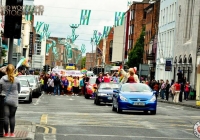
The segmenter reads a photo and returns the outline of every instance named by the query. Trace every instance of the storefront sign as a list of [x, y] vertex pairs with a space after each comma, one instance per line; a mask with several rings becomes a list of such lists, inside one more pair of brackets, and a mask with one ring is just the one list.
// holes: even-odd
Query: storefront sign
[[30, 32], [29, 43], [29, 57], [32, 57], [32, 53], [34, 48], [33, 41], [33, 32]]
[[172, 66], [171, 61], [167, 60], [166, 60], [165, 69], [165, 71], [171, 71], [172, 70]]

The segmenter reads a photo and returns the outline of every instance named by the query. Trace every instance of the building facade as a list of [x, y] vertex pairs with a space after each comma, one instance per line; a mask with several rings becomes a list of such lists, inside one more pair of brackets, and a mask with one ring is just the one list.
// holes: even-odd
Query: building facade
[[121, 63], [124, 59], [123, 60], [124, 54], [123, 55], [124, 50], [123, 47], [124, 49], [124, 25], [122, 25], [120, 26], [114, 27], [114, 34], [113, 41], [109, 43], [109, 46], [111, 53], [109, 53], [111, 59], [110, 60], [111, 62], [115, 62], [120, 61]]
[[174, 79], [177, 79], [177, 75], [178, 71], [182, 71], [182, 76], [186, 78], [186, 81], [189, 81], [193, 88], [197, 87], [196, 86], [196, 68], [198, 63], [199, 65], [199, 59], [197, 62], [197, 49], [200, 45], [200, 26], [199, 28], [200, 16], [199, 9], [200, 5], [200, 1], [198, 0], [178, 0], [177, 3], [177, 7], [178, 11], [176, 15], [176, 24], [175, 41], [174, 54], [174, 62], [173, 60], [174, 65], [174, 69], [173, 73]]
[[90, 53], [86, 53], [86, 57], [85, 68], [88, 70], [93, 70], [93, 69], [96, 65], [95, 66], [96, 60], [95, 62], [96, 58], [96, 53], [88, 52]]
[[130, 20], [129, 37], [129, 50], [133, 49], [134, 46], [142, 31], [142, 30], [146, 23], [146, 15], [144, 9], [149, 6], [149, 5], [148, 1], [143, 1], [145, 2], [135, 2], [131, 5], [129, 10], [130, 14]]
[[145, 33], [144, 44], [143, 65], [144, 64], [148, 64], [150, 69], [148, 70], [150, 71], [149, 75], [149, 79], [151, 80], [155, 79], [156, 60], [155, 56], [157, 49], [157, 38], [158, 28], [159, 16], [159, 12], [160, 2], [158, 1], [154, 3], [149, 5], [149, 6], [144, 9], [144, 10], [146, 17]]
[[176, 37], [176, 34], [175, 33], [177, 28], [176, 27], [177, 18], [176, 17], [178, 7], [177, 4], [177, 0], [161, 0], [160, 3], [160, 12], [159, 23], [158, 38], [157, 45], [156, 64], [156, 70], [155, 79], [158, 80], [162, 79], [166, 80], [168, 79], [169, 80], [173, 79], [174, 73], [173, 75], [174, 68], [172, 67], [174, 54], [176, 54], [174, 51], [177, 47], [175, 42], [180, 39]]

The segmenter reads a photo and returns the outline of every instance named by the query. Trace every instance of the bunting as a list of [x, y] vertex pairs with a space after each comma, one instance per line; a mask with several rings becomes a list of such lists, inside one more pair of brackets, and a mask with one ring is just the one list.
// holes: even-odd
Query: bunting
[[81, 49], [81, 53], [84, 54], [86, 50], [85, 48], [85, 44], [82, 44]]
[[33, 15], [35, 6], [31, 5], [26, 5], [24, 11], [25, 11], [24, 15], [25, 13], [25, 20], [28, 21], [32, 21], [33, 19]]
[[103, 54], [101, 49], [98, 47], [97, 48], [97, 53], [102, 56], [102, 54]]
[[130, 0], [127, 1], [127, 5], [129, 8], [132, 4], [132, 1]]
[[91, 10], [81, 10], [80, 24], [81, 25], [88, 25], [89, 23], [90, 18]]
[[112, 27], [110, 26], [104, 26], [103, 35], [103, 37], [107, 37]]
[[71, 60], [72, 58], [72, 50], [71, 46], [69, 47], [68, 45], [67, 52], [67, 56], [68, 60]]
[[119, 26], [123, 25], [124, 17], [125, 12], [115, 12], [115, 23], [114, 21], [115, 25], [114, 23], [115, 26]]
[[77, 59], [76, 60], [76, 64], [78, 64], [78, 62], [82, 56], [82, 54], [79, 54]]

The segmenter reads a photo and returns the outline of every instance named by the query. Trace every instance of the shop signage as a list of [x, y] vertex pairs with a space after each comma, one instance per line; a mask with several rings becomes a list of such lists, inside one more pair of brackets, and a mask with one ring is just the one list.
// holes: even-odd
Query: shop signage
[[171, 61], [167, 60], [166, 59], [165, 67], [165, 71], [171, 71], [172, 69], [172, 65]]
[[29, 43], [29, 57], [32, 57], [32, 53], [34, 48], [33, 43], [33, 32], [30, 32]]

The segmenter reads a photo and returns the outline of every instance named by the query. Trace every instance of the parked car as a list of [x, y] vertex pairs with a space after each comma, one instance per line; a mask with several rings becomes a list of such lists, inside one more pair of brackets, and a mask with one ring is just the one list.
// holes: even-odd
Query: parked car
[[18, 97], [19, 101], [24, 101], [30, 103], [32, 102], [32, 89], [27, 79], [24, 79], [20, 78], [19, 80], [20, 82], [21, 90]]
[[97, 87], [96, 82], [96, 78], [98, 77], [90, 77], [88, 82], [86, 86], [86, 89], [85, 98], [88, 99], [92, 96], [94, 92], [96, 87]]
[[113, 99], [112, 110], [117, 112], [120, 113], [124, 110], [134, 110], [143, 111], [147, 114], [149, 110], [154, 116], [156, 114], [157, 106], [156, 92], [151, 89], [148, 85], [140, 83], [128, 83], [121, 85], [121, 86], [119, 90], [114, 90], [112, 91], [116, 94], [113, 94]]
[[41, 94], [41, 87], [40, 82], [37, 77], [38, 76], [32, 75], [19, 75], [18, 78], [21, 79], [27, 79], [29, 82], [32, 89], [33, 95], [35, 97], [39, 97]]
[[120, 86], [120, 84], [114, 83], [101, 83], [98, 87], [97, 92], [95, 94], [94, 104], [98, 105], [102, 102], [107, 103], [112, 103], [113, 91], [114, 89], [118, 90]]

